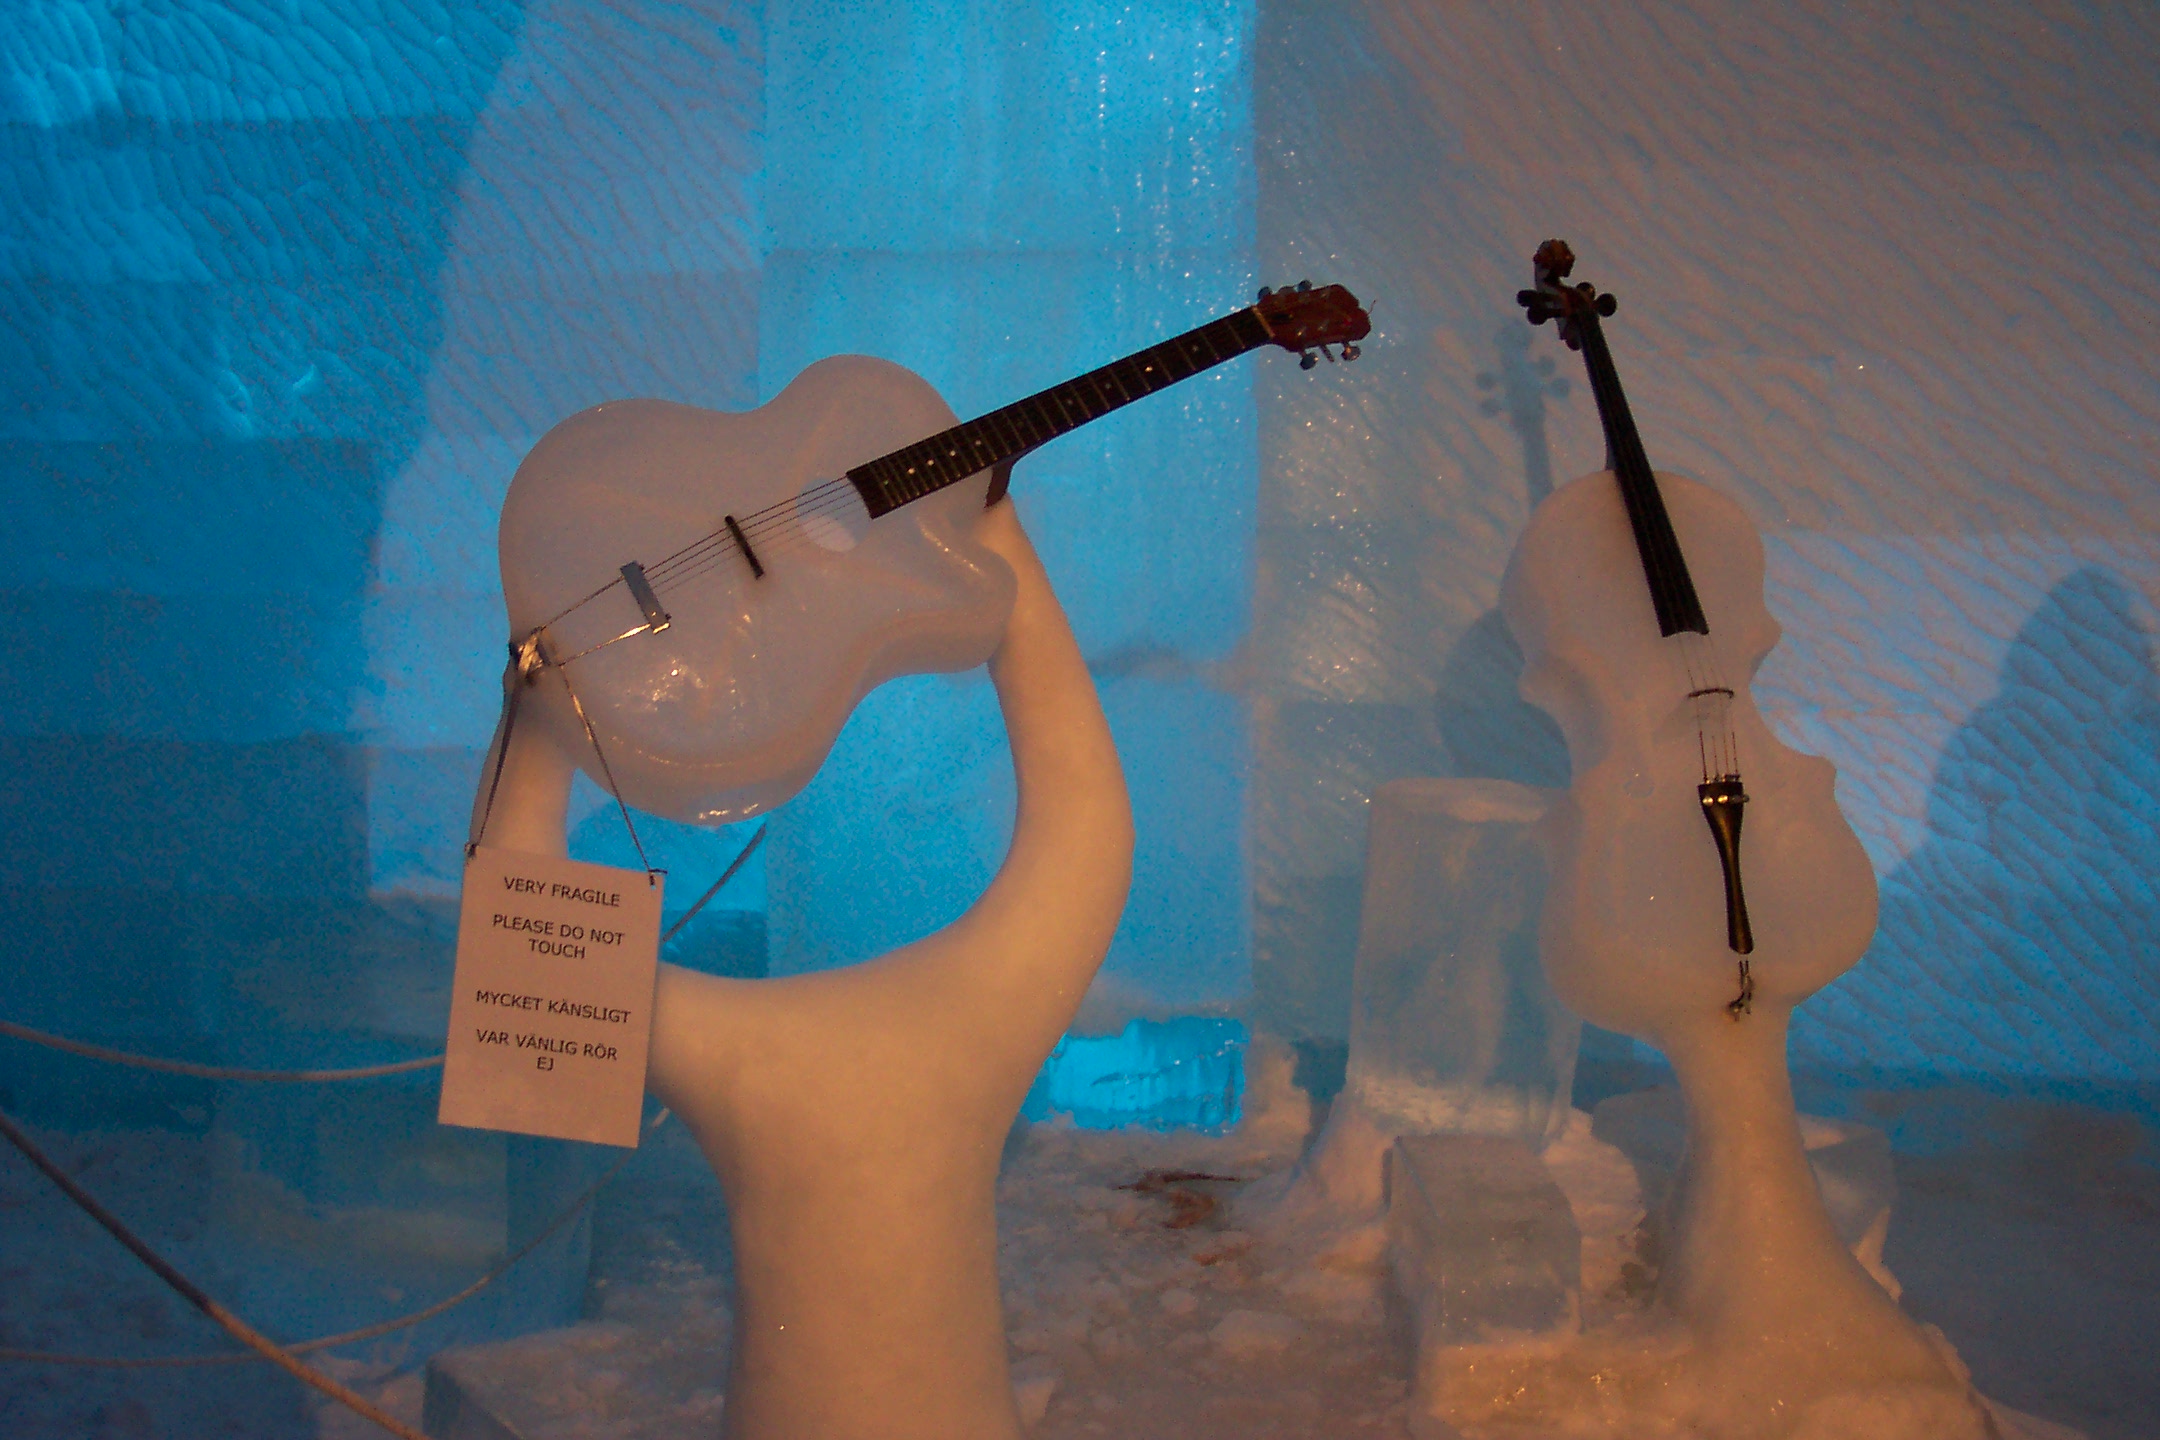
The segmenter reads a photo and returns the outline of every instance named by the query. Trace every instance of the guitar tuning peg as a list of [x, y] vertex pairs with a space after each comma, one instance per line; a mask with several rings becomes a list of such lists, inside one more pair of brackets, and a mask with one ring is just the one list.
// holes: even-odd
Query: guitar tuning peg
[[1324, 344], [1318, 348], [1320, 352], [1330, 363], [1336, 363], [1336, 356]]
[[1258, 299], [1263, 300], [1268, 299], [1273, 293], [1273, 287], [1267, 286], [1261, 286], [1258, 292]]
[[1358, 344], [1346, 342], [1341, 347], [1341, 359], [1346, 363], [1356, 361], [1362, 352]]
[[1309, 292], [1312, 288], [1310, 280], [1301, 280], [1296, 287], [1299, 292]]
[[1301, 369], [1309, 370], [1314, 368], [1317, 364], [1317, 358], [1311, 350], [1302, 351], [1300, 361]]

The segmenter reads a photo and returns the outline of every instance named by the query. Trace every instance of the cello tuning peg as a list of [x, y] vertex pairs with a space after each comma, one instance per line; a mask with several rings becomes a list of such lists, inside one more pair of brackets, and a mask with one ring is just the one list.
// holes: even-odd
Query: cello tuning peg
[[1261, 286], [1258, 292], [1258, 299], [1264, 300], [1270, 297], [1274, 292], [1272, 286]]
[[1358, 344], [1346, 342], [1341, 347], [1341, 358], [1345, 363], [1352, 362], [1358, 359], [1362, 352]]
[[1610, 317], [1617, 311], [1617, 302], [1614, 296], [1608, 293], [1599, 296], [1595, 307], [1599, 316]]
[[1308, 370], [1315, 368], [1318, 359], [1311, 350], [1302, 351], [1300, 361], [1301, 369]]
[[1295, 288], [1300, 292], [1309, 292], [1312, 288], [1310, 280], [1300, 280]]

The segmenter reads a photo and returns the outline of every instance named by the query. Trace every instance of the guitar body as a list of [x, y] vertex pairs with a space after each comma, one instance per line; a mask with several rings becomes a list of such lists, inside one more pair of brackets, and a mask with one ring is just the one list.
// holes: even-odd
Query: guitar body
[[[987, 470], [874, 520], [842, 476], [848, 469], [954, 426], [955, 415], [928, 383], [905, 368], [868, 357], [842, 356], [813, 363], [765, 407], [734, 414], [656, 400], [610, 401], [553, 428], [522, 461], [503, 506], [498, 547], [511, 636], [521, 640], [540, 629], [549, 664], [524, 688], [516, 723], [542, 725], [562, 752], [633, 806], [678, 820], [710, 823], [751, 816], [787, 800], [813, 776], [854, 706], [871, 688], [902, 673], [960, 671], [984, 663], [999, 642], [1015, 590], [1009, 567], [971, 537], [990, 483]], [[620, 567], [641, 564], [669, 624], [628, 635], [648, 622]], [[739, 520], [765, 573], [760, 579], [722, 526], [724, 515]], [[604, 772], [570, 698], [573, 688], [606, 756]]]
[[814, 775], [853, 707], [872, 687], [903, 673], [958, 671], [986, 663], [1001, 640], [1016, 588], [1008, 566], [974, 538], [995, 470], [1084, 424], [1266, 344], [1299, 353], [1306, 368], [1332, 343], [1350, 360], [1371, 323], [1348, 290], [1302, 284], [963, 424], [924, 379], [885, 361], [850, 355], [813, 363], [765, 407], [734, 415], [654, 400], [611, 401], [568, 419], [544, 436], [518, 468], [501, 514], [499, 555], [518, 676], [516, 723], [541, 726], [561, 753], [628, 804], [687, 823], [750, 817], [788, 799]]

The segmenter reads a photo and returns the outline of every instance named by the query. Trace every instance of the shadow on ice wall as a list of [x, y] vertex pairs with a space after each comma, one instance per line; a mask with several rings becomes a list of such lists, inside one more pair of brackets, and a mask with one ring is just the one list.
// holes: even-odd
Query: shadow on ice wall
[[[1926, 842], [1882, 878], [1883, 909], [1876, 943], [1860, 968], [1821, 998], [1798, 1047], [1813, 1066], [1994, 1076], [2014, 1084], [2060, 1082], [2142, 1092], [2150, 1109], [2160, 1090], [2160, 810], [2160, 687], [2142, 601], [2108, 570], [2086, 565], [2056, 584], [2017, 633], [2002, 663], [1999, 688], [1944, 746], [1928, 800]], [[1899, 1036], [1902, 1057], [1884, 1043]]]

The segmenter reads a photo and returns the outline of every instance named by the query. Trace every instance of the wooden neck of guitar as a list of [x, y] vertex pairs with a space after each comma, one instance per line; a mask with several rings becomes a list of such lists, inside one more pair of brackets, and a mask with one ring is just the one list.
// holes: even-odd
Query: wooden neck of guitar
[[1013, 460], [1095, 419], [1268, 343], [1271, 336], [1256, 310], [1249, 307], [847, 471], [873, 519], [989, 468]]

